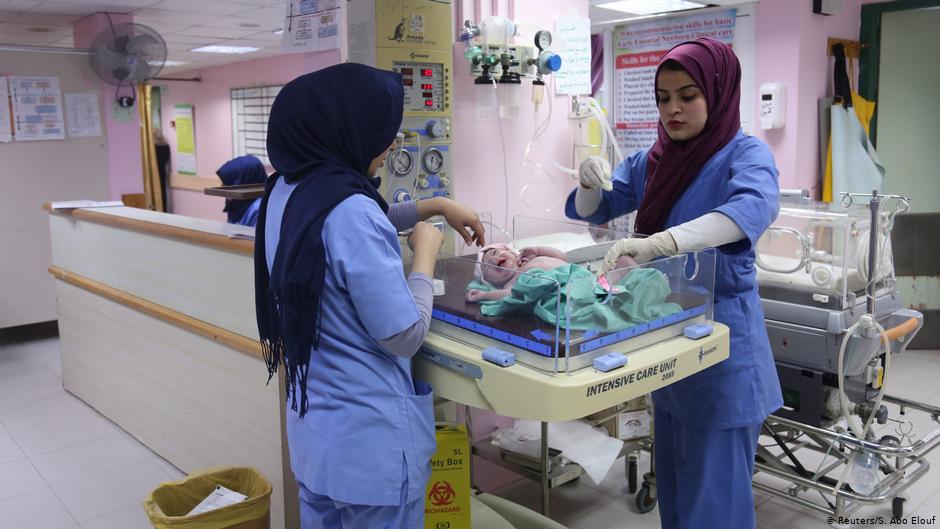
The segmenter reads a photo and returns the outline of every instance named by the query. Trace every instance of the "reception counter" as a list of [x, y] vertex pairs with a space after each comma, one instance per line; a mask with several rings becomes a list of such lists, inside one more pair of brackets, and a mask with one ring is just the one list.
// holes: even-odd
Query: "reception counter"
[[210, 466], [227, 465], [256, 466], [274, 485], [271, 510], [272, 528], [298, 527], [296, 484], [290, 471], [284, 428], [283, 383], [276, 378], [267, 384], [267, 371], [261, 355], [255, 321], [253, 290], [252, 241], [244, 238], [254, 230], [217, 222], [123, 207], [54, 210], [49, 207], [53, 264], [49, 271], [55, 278], [62, 359], [63, 386], [184, 472]]

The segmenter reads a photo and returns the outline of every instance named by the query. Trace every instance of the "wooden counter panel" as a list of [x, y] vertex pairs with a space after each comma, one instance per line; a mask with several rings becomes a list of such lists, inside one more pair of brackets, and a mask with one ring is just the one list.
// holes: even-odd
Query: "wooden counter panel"
[[106, 289], [99, 289], [105, 296], [89, 289], [90, 283], [74, 284], [79, 279], [57, 270], [64, 279], [56, 281], [63, 380], [66, 389], [113, 421], [149, 448], [187, 473], [203, 467], [223, 465], [243, 465], [257, 467], [274, 485], [272, 500], [272, 528], [284, 528], [284, 462], [282, 458], [280, 391], [276, 380], [268, 385], [266, 367], [255, 358], [232, 350], [225, 342], [176, 324], [178, 320], [146, 307], [133, 307], [126, 297], [116, 296]]

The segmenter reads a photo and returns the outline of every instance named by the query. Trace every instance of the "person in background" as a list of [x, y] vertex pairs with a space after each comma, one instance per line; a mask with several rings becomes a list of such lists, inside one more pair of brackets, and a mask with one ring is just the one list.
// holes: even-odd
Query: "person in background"
[[740, 129], [740, 65], [729, 45], [705, 38], [677, 45], [664, 55], [655, 75], [655, 95], [659, 113], [658, 138], [654, 145], [629, 157], [611, 174], [605, 159], [587, 158], [579, 168], [580, 186], [567, 198], [566, 215], [598, 224], [638, 209], [635, 232], [650, 236], [622, 239], [613, 245], [599, 274], [616, 268], [616, 260], [627, 254], [639, 263], [712, 247], [717, 248], [714, 319], [730, 327], [730, 358], [653, 393], [655, 436], [655, 461], [661, 524], [664, 529], [714, 528], [753, 529], [756, 525], [751, 480], [762, 421], [784, 403], [768, 339], [756, 283], [754, 245], [778, 214], [778, 173], [770, 149], [757, 138], [745, 136]]
[[153, 132], [156, 159], [160, 184], [163, 207], [163, 212], [169, 212], [170, 208], [168, 202], [168, 170], [171, 154], [170, 147], [162, 134], [162, 130], [154, 127]]
[[[263, 184], [268, 176], [263, 163], [260, 159], [252, 155], [245, 155], [233, 159], [227, 162], [216, 171], [224, 186], [255, 184]], [[254, 227], [257, 223], [261, 199], [238, 199], [226, 198], [223, 210], [227, 215], [227, 222], [241, 225]]]
[[[389, 206], [378, 191], [376, 174], [393, 147], [403, 118], [404, 95], [401, 75], [353, 63], [343, 63], [298, 77], [284, 86], [271, 106], [266, 149], [276, 173], [268, 180], [260, 208], [255, 244], [255, 288], [258, 329], [270, 376], [283, 364], [288, 388], [287, 435], [292, 469], [298, 484], [302, 529], [414, 529], [423, 527], [425, 491], [436, 441], [431, 387], [412, 376], [412, 359], [422, 344], [430, 326], [436, 256], [444, 234], [423, 220], [439, 214], [470, 244], [485, 245], [484, 230], [475, 212], [443, 197]], [[404, 276], [398, 232], [411, 228], [413, 260], [409, 276]]]

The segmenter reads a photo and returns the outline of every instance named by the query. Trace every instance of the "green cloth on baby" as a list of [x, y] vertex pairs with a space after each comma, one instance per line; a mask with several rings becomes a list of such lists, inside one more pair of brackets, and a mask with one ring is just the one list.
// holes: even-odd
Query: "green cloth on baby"
[[[661, 271], [651, 268], [639, 268], [625, 274], [616, 285], [620, 287], [607, 303], [603, 303], [608, 294], [597, 282], [593, 274], [583, 266], [576, 264], [567, 264], [550, 270], [534, 269], [520, 275], [511, 290], [511, 294], [501, 299], [480, 302], [481, 313], [486, 316], [500, 316], [524, 312], [534, 312], [539, 318], [553, 326], [556, 322], [556, 315], [560, 316], [559, 324], [563, 329], [565, 325], [564, 317], [568, 314], [568, 329], [583, 331], [596, 329], [602, 332], [618, 332], [627, 328], [664, 317], [683, 310], [678, 304], [666, 302], [666, 298], [671, 294], [668, 278]], [[489, 291], [492, 287], [474, 279], [467, 286], [467, 290], [474, 289]]]

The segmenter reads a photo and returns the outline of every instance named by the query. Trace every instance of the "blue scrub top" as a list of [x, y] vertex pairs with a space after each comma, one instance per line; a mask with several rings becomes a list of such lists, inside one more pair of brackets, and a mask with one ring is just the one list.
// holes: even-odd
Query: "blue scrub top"
[[236, 224], [246, 226], [255, 227], [257, 223], [260, 208], [261, 198], [257, 198], [250, 204], [241, 218]]
[[[736, 428], [760, 422], [783, 405], [780, 386], [767, 335], [757, 286], [754, 248], [758, 239], [778, 215], [779, 176], [771, 153], [764, 143], [740, 132], [709, 160], [668, 214], [664, 229], [690, 221], [710, 212], [717, 211], [732, 219], [746, 235], [745, 239], [717, 248], [714, 318], [731, 329], [730, 357], [725, 361], [653, 393], [654, 404], [685, 423], [703, 428]], [[596, 213], [582, 219], [575, 210], [575, 192], [570, 193], [566, 205], [566, 216], [600, 224], [637, 209], [642, 200], [646, 182], [648, 149], [634, 154], [617, 167], [613, 176], [613, 191], [605, 192]]]
[[[311, 352], [307, 384], [308, 410], [304, 418], [287, 408], [287, 431], [292, 468], [297, 480], [312, 492], [349, 504], [399, 506], [406, 485], [408, 502], [423, 497], [435, 446], [433, 399], [427, 384], [413, 381], [411, 359], [398, 357], [384, 350], [376, 341], [396, 335], [418, 321], [419, 313], [405, 279], [396, 231], [376, 203], [364, 195], [351, 195], [329, 213], [321, 230], [327, 267], [321, 301], [321, 335], [318, 349]], [[278, 243], [283, 212], [294, 186], [285, 183], [282, 177], [275, 185], [268, 201], [265, 230], [267, 266], [271, 270]]]

